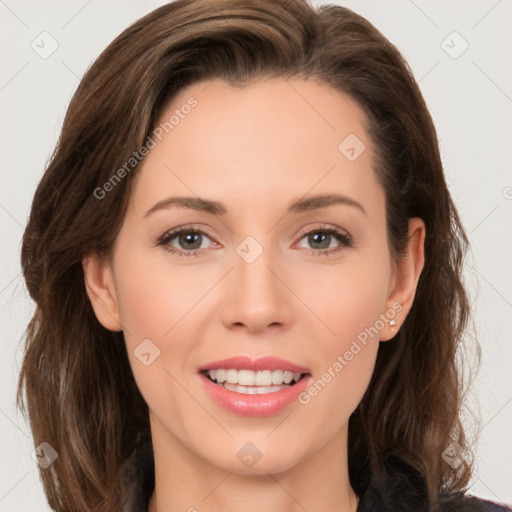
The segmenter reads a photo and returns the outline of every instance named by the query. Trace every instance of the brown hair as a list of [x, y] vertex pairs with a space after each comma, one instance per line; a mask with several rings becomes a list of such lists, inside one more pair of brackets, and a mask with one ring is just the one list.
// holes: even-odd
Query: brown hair
[[412, 73], [397, 49], [364, 18], [339, 5], [313, 8], [303, 0], [180, 0], [160, 7], [131, 25], [106, 48], [83, 78], [69, 105], [58, 144], [35, 194], [22, 245], [21, 260], [27, 287], [37, 306], [26, 332], [26, 349], [18, 387], [18, 403], [28, 416], [36, 445], [47, 440], [59, 454], [58, 460], [40, 474], [49, 503], [54, 511], [118, 511], [122, 493], [120, 469], [142, 437], [148, 437], [148, 408], [139, 392], [130, 369], [122, 332], [111, 332], [99, 325], [86, 293], [81, 259], [91, 253], [109, 255], [124, 217], [137, 167], [99, 201], [95, 193], [148, 139], [163, 108], [176, 93], [196, 81], [219, 78], [239, 87], [263, 77], [297, 77], [319, 81], [349, 95], [366, 113], [367, 128], [378, 151], [374, 169], [385, 191], [389, 246], [394, 257], [403, 257], [406, 246], [408, 218], [419, 217], [426, 223], [425, 261], [412, 309], [394, 340], [380, 346], [372, 382], [349, 423], [349, 470], [352, 482], [358, 482], [368, 468], [386, 477], [384, 461], [391, 454], [413, 466], [426, 481], [432, 503], [442, 491], [463, 490], [471, 474], [470, 458], [455, 470], [440, 456], [452, 440], [466, 446], [461, 420], [461, 376], [455, 357], [468, 319], [468, 299], [460, 277], [467, 240], [445, 182], [434, 125]]

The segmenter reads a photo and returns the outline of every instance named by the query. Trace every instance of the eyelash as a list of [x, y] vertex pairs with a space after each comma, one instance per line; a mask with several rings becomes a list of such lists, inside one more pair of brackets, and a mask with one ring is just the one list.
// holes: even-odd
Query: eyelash
[[[299, 241], [308, 235], [321, 233], [322, 234], [334, 236], [340, 243], [337, 247], [329, 249], [304, 249], [308, 255], [323, 256], [329, 256], [339, 252], [345, 248], [353, 247], [353, 240], [347, 233], [339, 229], [325, 226], [318, 226], [302, 234]], [[177, 255], [181, 257], [189, 257], [198, 256], [196, 255], [204, 249], [197, 249], [190, 251], [180, 250], [168, 245], [173, 239], [182, 234], [200, 234], [210, 238], [208, 234], [199, 229], [181, 227], [165, 233], [156, 240], [156, 246], [163, 246], [169, 252]]]

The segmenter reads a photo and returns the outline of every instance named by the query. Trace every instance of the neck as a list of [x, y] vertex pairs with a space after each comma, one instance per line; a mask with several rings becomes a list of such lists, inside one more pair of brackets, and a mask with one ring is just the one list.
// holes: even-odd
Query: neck
[[259, 465], [261, 470], [242, 473], [236, 468], [222, 467], [198, 456], [172, 435], [158, 421], [151, 419], [151, 428], [155, 462], [155, 489], [150, 499], [148, 512], [165, 512], [179, 510], [194, 512], [205, 510], [213, 512], [232, 512], [236, 511], [253, 512], [270, 509], [276, 512], [303, 512], [307, 510], [319, 510], [337, 512], [356, 512], [358, 499], [351, 487], [348, 474], [347, 441], [347, 427], [318, 449], [302, 456], [297, 448], [298, 461], [285, 470], [273, 471], [270, 466]]

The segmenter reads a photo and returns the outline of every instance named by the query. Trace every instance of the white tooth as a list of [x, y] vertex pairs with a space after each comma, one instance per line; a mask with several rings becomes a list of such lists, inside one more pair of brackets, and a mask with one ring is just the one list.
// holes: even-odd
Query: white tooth
[[265, 371], [259, 371], [255, 374], [255, 378], [254, 385], [259, 386], [270, 386], [272, 383], [272, 373], [269, 369]]
[[272, 373], [272, 384], [277, 385], [282, 384], [284, 380], [284, 372], [281, 370], [274, 370]]
[[222, 369], [217, 369], [216, 372], [216, 379], [218, 383], [226, 382], [227, 376], [226, 370]]
[[248, 386], [254, 386], [255, 374], [253, 371], [247, 370], [239, 370], [238, 373], [238, 384]]
[[247, 386], [225, 382], [222, 385], [225, 389], [242, 394], [267, 394], [279, 391], [285, 389], [290, 386], [285, 384], [281, 385], [263, 386], [258, 387], [254, 386]]
[[230, 383], [236, 384], [238, 381], [238, 370], [234, 369], [228, 369], [227, 372], [227, 382]]
[[290, 371], [276, 370], [267, 370], [255, 372], [251, 370], [241, 369], [243, 370], [231, 369], [213, 369], [206, 372], [212, 380], [216, 380], [220, 384], [226, 382], [230, 384], [245, 386], [268, 387], [290, 384], [293, 381], [297, 381], [301, 378], [301, 373], [294, 373]]
[[273, 392], [279, 391], [285, 387], [281, 386], [264, 386], [262, 387], [257, 387], [257, 393], [260, 394], [272, 393]]
[[292, 381], [293, 377], [293, 373], [289, 371], [285, 371], [284, 374], [284, 383], [288, 384]]
[[232, 391], [236, 391], [237, 386], [236, 384], [232, 384], [227, 382], [226, 381], [223, 385], [225, 389]]

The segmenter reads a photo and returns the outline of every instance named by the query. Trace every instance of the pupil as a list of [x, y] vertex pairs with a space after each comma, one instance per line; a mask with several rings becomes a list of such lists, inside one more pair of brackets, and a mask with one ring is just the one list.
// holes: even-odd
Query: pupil
[[[328, 248], [329, 246], [329, 239], [330, 235], [325, 233], [323, 234], [315, 233], [312, 235], [310, 235], [310, 243], [314, 244], [315, 243], [319, 243], [324, 244], [319, 248]], [[323, 239], [319, 242], [318, 237], [319, 239], [319, 237]], [[326, 239], [327, 240], [327, 244], [325, 244]]]
[[[198, 234], [193, 234], [189, 233], [184, 235], [180, 236], [181, 240], [179, 241], [183, 241], [184, 238], [185, 244], [183, 245], [189, 245], [188, 249], [189, 248], [195, 249], [200, 248], [201, 243], [199, 239], [199, 244], [197, 241], [200, 237], [202, 235]], [[189, 242], [195, 243], [194, 242], [194, 238], [196, 239], [195, 244], [198, 246], [192, 246]]]

